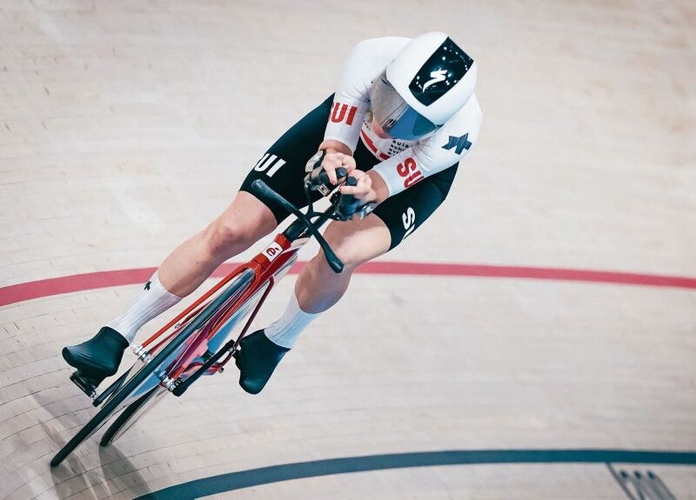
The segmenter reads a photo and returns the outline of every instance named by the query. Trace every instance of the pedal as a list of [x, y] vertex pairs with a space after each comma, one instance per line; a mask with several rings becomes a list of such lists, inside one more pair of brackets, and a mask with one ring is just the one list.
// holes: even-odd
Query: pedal
[[99, 385], [103, 380], [91, 377], [84, 374], [78, 370], [72, 373], [70, 380], [82, 390], [88, 396], [93, 399], [96, 397], [96, 390]]

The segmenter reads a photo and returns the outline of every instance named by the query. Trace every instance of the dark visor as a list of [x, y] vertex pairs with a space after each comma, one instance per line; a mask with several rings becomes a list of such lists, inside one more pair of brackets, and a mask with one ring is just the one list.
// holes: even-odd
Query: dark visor
[[375, 119], [382, 129], [392, 137], [408, 141], [417, 140], [439, 128], [408, 105], [388, 81], [384, 72], [374, 82], [370, 90], [371, 111]]

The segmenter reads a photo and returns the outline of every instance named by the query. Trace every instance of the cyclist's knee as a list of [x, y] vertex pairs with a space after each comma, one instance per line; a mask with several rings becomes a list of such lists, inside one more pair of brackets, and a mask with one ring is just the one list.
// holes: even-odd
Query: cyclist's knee
[[334, 252], [344, 265], [344, 272], [350, 272], [360, 265], [389, 251], [390, 233], [381, 221], [366, 221], [330, 224], [324, 234], [325, 238]]
[[240, 252], [252, 245], [255, 241], [252, 241], [254, 233], [252, 228], [247, 225], [242, 221], [230, 220], [222, 215], [208, 226], [204, 233], [204, 239], [207, 245], [209, 252], [213, 255], [227, 254], [231, 252]]
[[212, 255], [230, 257], [247, 249], [261, 238], [265, 236], [277, 226], [275, 218], [269, 209], [256, 200], [242, 200], [238, 197], [231, 206], [209, 225], [204, 232], [204, 239], [209, 251]]
[[[352, 249], [345, 239], [331, 239], [327, 238], [327, 241], [336, 255], [343, 264], [343, 269], [342, 274], [346, 274], [351, 272], [357, 267], [368, 260], [364, 258], [354, 248]], [[330, 268], [322, 252], [322, 262], [327, 271], [333, 272]]]

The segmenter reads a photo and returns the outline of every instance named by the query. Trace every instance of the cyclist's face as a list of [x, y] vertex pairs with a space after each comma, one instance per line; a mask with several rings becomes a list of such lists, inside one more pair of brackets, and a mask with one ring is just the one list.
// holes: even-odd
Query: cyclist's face
[[383, 139], [387, 139], [392, 138], [382, 127], [377, 120], [373, 117], [371, 125], [371, 130], [379, 137]]
[[373, 81], [369, 90], [370, 110], [374, 118], [372, 122], [372, 129], [380, 138], [397, 138], [409, 141], [415, 141], [436, 130], [437, 126], [411, 108], [386, 78], [386, 71]]

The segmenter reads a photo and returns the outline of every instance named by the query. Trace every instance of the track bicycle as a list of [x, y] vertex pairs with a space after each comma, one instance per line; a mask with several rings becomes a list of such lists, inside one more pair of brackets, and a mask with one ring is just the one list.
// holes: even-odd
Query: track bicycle
[[[100, 441], [100, 446], [108, 446], [117, 440], [141, 417], [167, 394], [179, 397], [203, 375], [212, 375], [223, 372], [225, 366], [239, 349], [239, 345], [270, 292], [296, 261], [301, 248], [313, 237], [317, 240], [331, 269], [339, 274], [344, 266], [319, 231], [328, 220], [348, 220], [359, 210], [365, 215], [371, 207], [359, 207], [359, 202], [351, 195], [343, 195], [330, 184], [327, 173], [319, 166], [305, 177], [304, 186], [308, 204], [304, 213], [260, 180], [253, 181], [252, 187], [258, 195], [280, 205], [294, 216], [294, 220], [263, 250], [247, 262], [239, 266], [168, 323], [141, 344], [131, 347], [137, 358], [134, 364], [102, 392], [97, 394], [97, 383], [78, 371], [71, 374], [71, 380], [94, 400], [92, 405], [101, 407], [99, 412], [82, 427], [58, 452], [51, 461], [52, 468], [59, 465], [72, 451], [118, 413], [117, 417], [104, 433]], [[314, 211], [311, 196], [313, 190], [327, 197], [333, 191], [330, 206], [322, 211]], [[356, 185], [356, 178], [348, 177], [345, 169], [339, 168], [336, 175], [348, 185]], [[243, 324], [235, 339], [231, 332]]]

